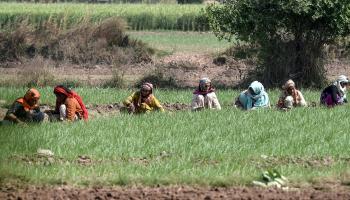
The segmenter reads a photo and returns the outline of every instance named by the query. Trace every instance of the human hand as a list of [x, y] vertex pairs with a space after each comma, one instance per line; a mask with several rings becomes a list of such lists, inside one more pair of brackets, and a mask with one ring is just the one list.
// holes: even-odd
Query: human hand
[[16, 122], [18, 125], [22, 126], [26, 126], [28, 125], [24, 122], [18, 119], [17, 118]]
[[194, 111], [200, 111], [204, 109], [204, 107], [197, 107], [192, 110]]
[[130, 113], [134, 113], [135, 111], [135, 106], [132, 104], [131, 103], [128, 107], [128, 112]]

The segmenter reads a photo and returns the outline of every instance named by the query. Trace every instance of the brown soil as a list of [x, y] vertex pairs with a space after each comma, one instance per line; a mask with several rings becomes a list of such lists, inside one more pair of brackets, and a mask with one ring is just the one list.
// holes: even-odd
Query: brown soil
[[[121, 104], [115, 103], [116, 104], [98, 105], [88, 105], [87, 108], [89, 111], [89, 115], [93, 118], [99, 116], [109, 116], [118, 114], [121, 112], [127, 112], [126, 108]], [[171, 111], [169, 112], [176, 111], [185, 111], [190, 109], [190, 105], [189, 105], [182, 103], [163, 103], [162, 105], [166, 111]], [[47, 110], [51, 110], [54, 108], [46, 106], [42, 109], [43, 111]]]
[[[285, 190], [274, 188], [246, 187], [211, 187], [177, 186], [161, 186], [155, 187], [139, 186], [117, 187], [90, 187], [84, 188], [69, 186], [42, 186], [0, 185], [0, 199], [204, 199], [208, 200], [213, 199], [350, 199], [350, 187], [339, 183], [324, 183], [298, 188], [292, 188]], [[231, 87], [237, 85], [253, 67], [250, 63], [226, 58], [214, 60], [211, 55], [203, 54], [176, 53], [176, 54], [157, 59], [150, 63], [141, 63], [115, 67], [110, 65], [96, 65], [88, 68], [76, 65], [61, 64], [50, 68], [50, 72], [57, 81], [72, 81], [90, 85], [99, 85], [111, 79], [114, 70], [118, 71], [129, 83], [133, 83], [155, 70], [159, 70], [167, 77], [172, 77], [180, 87], [195, 87], [199, 78], [206, 76], [210, 77], [216, 85]], [[307, 167], [328, 166], [336, 162], [332, 157], [307, 159], [299, 158], [269, 158], [262, 162], [255, 161], [264, 166], [293, 163]], [[76, 162], [88, 166], [100, 162], [85, 155], [80, 155], [74, 161], [69, 161], [55, 157], [41, 157], [36, 155], [21, 157], [11, 157], [29, 164], [48, 165], [53, 163]], [[18, 75], [29, 69], [27, 64], [19, 63], [8, 63], [0, 65], [0, 83], [21, 81]], [[123, 109], [121, 104], [109, 104], [107, 105], [88, 105], [91, 117], [119, 114]], [[345, 61], [334, 61], [327, 64], [326, 69], [328, 78], [332, 79], [341, 74], [349, 75], [350, 63]], [[178, 103], [164, 103], [165, 110], [178, 111], [189, 110], [189, 105]], [[144, 164], [150, 161], [146, 158], [133, 158], [129, 161]], [[0, 102], [0, 120], [4, 117], [7, 110], [1, 107], [7, 102]], [[198, 161], [199, 165], [208, 164], [214, 164], [218, 161]], [[152, 159], [161, 159], [167, 156], [166, 152]], [[51, 110], [53, 107], [43, 105], [43, 110]], [[344, 158], [347, 162], [350, 158]]]
[[[173, 78], [179, 87], [195, 87], [199, 78], [206, 76], [210, 77], [216, 85], [226, 87], [231, 87], [235, 86], [246, 77], [248, 71], [254, 69], [253, 64], [246, 61], [240, 61], [230, 58], [226, 58], [219, 60], [214, 59], [212, 55], [204, 54], [177, 53], [160, 59], [155, 58], [153, 62], [149, 63], [130, 64], [124, 66], [98, 65], [87, 67], [69, 64], [61, 64], [57, 66], [52, 66], [49, 71], [57, 82], [61, 82], [70, 81], [90, 85], [100, 85], [111, 79], [113, 75], [113, 71], [117, 71], [127, 81], [128, 85], [132, 85], [145, 76], [149, 74], [153, 74], [156, 69], [161, 72], [164, 76]], [[21, 63], [18, 62], [14, 63], [0, 64], [1, 84], [11, 84], [15, 83], [19, 76], [17, 75], [25, 73], [28, 67], [28, 63]], [[341, 74], [349, 75], [350, 61], [344, 61], [336, 60], [326, 64], [327, 77], [331, 80]]]
[[348, 186], [344, 186], [337, 184], [325, 184], [311, 187], [295, 188], [284, 190], [273, 188], [245, 187], [202, 187], [180, 186], [169, 186], [147, 187], [140, 186], [120, 187], [94, 187], [82, 188], [67, 186], [43, 187], [33, 187], [33, 186], [22, 188], [11, 186], [4, 186], [0, 188], [0, 199], [93, 199], [97, 200], [101, 199], [206, 199], [204, 200], [216, 199], [298, 199], [350, 199], [350, 189]]
[[[104, 116], [111, 116], [119, 114], [122, 112], [127, 112], [126, 108], [121, 104], [115, 103], [116, 104], [95, 105], [87, 105], [87, 108], [89, 112], [89, 116], [90, 118], [94, 118]], [[190, 105], [182, 103], [163, 103], [162, 105], [166, 111], [171, 111], [169, 112], [178, 111], [183, 111], [190, 110]], [[49, 114], [54, 108], [53, 106], [43, 105], [40, 106], [41, 111], [46, 112]], [[4, 118], [7, 111], [7, 109], [2, 107], [2, 105], [0, 105], [0, 119]]]

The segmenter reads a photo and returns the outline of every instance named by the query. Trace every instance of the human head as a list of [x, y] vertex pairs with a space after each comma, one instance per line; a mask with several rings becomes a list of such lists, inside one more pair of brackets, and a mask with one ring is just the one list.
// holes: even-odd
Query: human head
[[27, 105], [33, 106], [37, 105], [39, 101], [40, 97], [40, 95], [39, 91], [34, 88], [30, 88], [32, 89], [29, 89], [26, 93], [24, 97], [25, 101], [29, 104]]
[[249, 93], [253, 96], [260, 95], [263, 90], [264, 92], [264, 87], [260, 82], [256, 81], [255, 81], [251, 83], [248, 88]]
[[336, 81], [341, 85], [341, 87], [345, 87], [349, 84], [349, 80], [345, 75], [342, 75], [338, 76], [338, 77]]
[[143, 83], [140, 90], [142, 97], [146, 97], [150, 95], [151, 93], [152, 95], [153, 89], [153, 84], [149, 83], [150, 82], [147, 82]]
[[206, 91], [210, 89], [211, 85], [211, 80], [209, 78], [205, 77], [203, 78], [201, 78], [199, 82], [199, 87], [201, 91]]
[[292, 94], [294, 92], [295, 88], [295, 82], [292, 80], [290, 79], [281, 87], [290, 94]]
[[61, 102], [65, 100], [69, 95], [69, 94], [71, 91], [69, 89], [62, 85], [59, 85], [54, 88], [54, 93], [56, 96], [57, 101]]
[[256, 94], [253, 88], [251, 86], [250, 88], [249, 86], [248, 91], [252, 96], [255, 96]]

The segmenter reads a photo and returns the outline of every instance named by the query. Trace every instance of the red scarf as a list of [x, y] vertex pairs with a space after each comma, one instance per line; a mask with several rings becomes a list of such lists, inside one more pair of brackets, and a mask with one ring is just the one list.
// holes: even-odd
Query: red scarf
[[[54, 88], [54, 93], [58, 94], [62, 94], [66, 96], [68, 98], [75, 98], [77, 100], [83, 111], [83, 119], [86, 120], [88, 119], [88, 110], [87, 110], [85, 105], [82, 100], [82, 99], [76, 92], [72, 90], [69, 92], [68, 92], [63, 88], [58, 86]], [[56, 100], [56, 110], [59, 110], [59, 106], [64, 102], [57, 102]]]

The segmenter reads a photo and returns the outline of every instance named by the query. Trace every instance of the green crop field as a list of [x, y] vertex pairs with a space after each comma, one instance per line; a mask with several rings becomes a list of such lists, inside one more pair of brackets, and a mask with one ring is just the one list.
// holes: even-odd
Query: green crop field
[[17, 3], [0, 3], [0, 28], [5, 29], [10, 29], [19, 24], [19, 22], [25, 21], [36, 26], [40, 26], [49, 21], [62, 29], [68, 28], [85, 21], [99, 22], [110, 17], [119, 17], [124, 18], [131, 30], [170, 30], [193, 31], [205, 31], [209, 30], [208, 22], [202, 11], [205, 5], [188, 5], [166, 4], [112, 4], [108, 5], [90, 4], [39, 4]]
[[[347, 120], [349, 105], [342, 106], [332, 109], [321, 107], [314, 107], [294, 109], [289, 112], [281, 112], [273, 108], [269, 109], [246, 112], [232, 108], [230, 104], [239, 91], [227, 90], [218, 90], [217, 95], [224, 109], [220, 111], [189, 112], [191, 111], [156, 113], [147, 115], [133, 116], [126, 114], [119, 114], [109, 117], [95, 118], [87, 122], [67, 123], [49, 123], [25, 126], [0, 126], [1, 139], [0, 144], [0, 182], [15, 181], [40, 184], [107, 185], [144, 184], [149, 185], [166, 184], [225, 185], [245, 185], [258, 178], [264, 169], [277, 169], [293, 183], [303, 183], [312, 181], [334, 179], [346, 182], [349, 172], [349, 146], [350, 136], [348, 132], [350, 126]], [[132, 91], [123, 90], [90, 88], [76, 88], [87, 104], [106, 104], [119, 102]], [[155, 93], [161, 102], [174, 102], [189, 103], [191, 99], [191, 90], [156, 90]], [[8, 88], [0, 88], [0, 99], [5, 107], [25, 92], [25, 88]], [[42, 94], [42, 103], [55, 104], [51, 88], [39, 88]], [[46, 160], [35, 155], [39, 148], [52, 150], [55, 154], [51, 160]], [[303, 94], [308, 101], [318, 101], [319, 92], [306, 90]], [[272, 104], [277, 101], [278, 90], [269, 91]], [[78, 162], [82, 155], [89, 159], [89, 163]]]
[[138, 39], [148, 44], [150, 47], [167, 52], [172, 53], [180, 52], [185, 53], [220, 53], [234, 44], [224, 40], [218, 40], [213, 33], [207, 32], [191, 32], [169, 31], [130, 31], [126, 33], [133, 38]]

